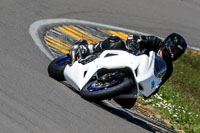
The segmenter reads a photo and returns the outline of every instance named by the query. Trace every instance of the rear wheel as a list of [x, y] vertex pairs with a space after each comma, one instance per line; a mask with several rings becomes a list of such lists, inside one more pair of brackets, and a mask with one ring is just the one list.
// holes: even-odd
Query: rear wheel
[[69, 55], [64, 55], [66, 56], [62, 56], [55, 59], [49, 64], [48, 68], [48, 72], [49, 76], [55, 79], [55, 80], [62, 81], [64, 80], [64, 70], [66, 66], [66, 65], [71, 63], [71, 58], [70, 60]]
[[109, 73], [105, 74], [102, 76], [97, 80], [91, 82], [87, 84], [86, 85], [80, 92], [80, 95], [84, 98], [88, 100], [94, 101], [108, 99], [112, 98], [121, 94], [122, 93], [129, 92], [132, 88], [131, 82], [129, 78], [122, 76], [124, 74], [116, 72], [114, 73]]

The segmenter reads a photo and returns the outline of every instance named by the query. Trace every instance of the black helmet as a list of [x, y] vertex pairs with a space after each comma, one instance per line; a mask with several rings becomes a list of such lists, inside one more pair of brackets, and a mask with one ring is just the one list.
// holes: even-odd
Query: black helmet
[[176, 33], [173, 33], [169, 35], [163, 42], [164, 48], [163, 50], [166, 50], [168, 53], [172, 61], [173, 61], [180, 57], [185, 51], [187, 47], [187, 43], [186, 42], [182, 36]]

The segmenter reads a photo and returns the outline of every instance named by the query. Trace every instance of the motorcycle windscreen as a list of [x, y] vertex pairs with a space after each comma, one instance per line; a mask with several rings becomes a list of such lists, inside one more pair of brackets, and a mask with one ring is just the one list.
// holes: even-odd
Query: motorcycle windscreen
[[165, 75], [167, 68], [167, 66], [165, 62], [162, 57], [161, 57], [157, 55], [155, 57], [155, 62], [154, 73], [157, 78], [161, 78]]

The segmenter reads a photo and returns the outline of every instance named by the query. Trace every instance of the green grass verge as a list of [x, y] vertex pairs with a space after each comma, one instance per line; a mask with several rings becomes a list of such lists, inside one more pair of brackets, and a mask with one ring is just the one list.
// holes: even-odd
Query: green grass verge
[[180, 59], [175, 62], [174, 63], [174, 71], [171, 78], [161, 87], [159, 93], [147, 100], [144, 100], [144, 103], [147, 104], [154, 106], [156, 112], [157, 112], [162, 115], [162, 119], [166, 119], [170, 120], [170, 126], [174, 128], [184, 130], [185, 132], [192, 133], [200, 133], [200, 54], [195, 52], [191, 50], [187, 50], [186, 54], [183, 55]]

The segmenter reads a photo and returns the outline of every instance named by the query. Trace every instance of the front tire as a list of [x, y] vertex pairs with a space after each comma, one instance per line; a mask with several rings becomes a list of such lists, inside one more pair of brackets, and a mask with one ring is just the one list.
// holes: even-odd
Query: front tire
[[[129, 78], [125, 77], [122, 77], [122, 78], [115, 82], [111, 81], [113, 84], [104, 87], [98, 88], [99, 87], [94, 87], [93, 88], [94, 84], [101, 84], [96, 80], [91, 82], [87, 84], [86, 85], [80, 92], [81, 97], [90, 101], [97, 101], [101, 100], [108, 99], [115, 97], [123, 93], [129, 92], [132, 88], [131, 82]], [[108, 83], [103, 83], [106, 84], [110, 83], [111, 82], [110, 81]]]
[[55, 59], [49, 64], [48, 68], [48, 72], [49, 76], [58, 81], [62, 81], [66, 80], [64, 78], [64, 70], [66, 66], [66, 65], [71, 63], [71, 58], [70, 60], [69, 55], [64, 55], [66, 56], [62, 56]]

